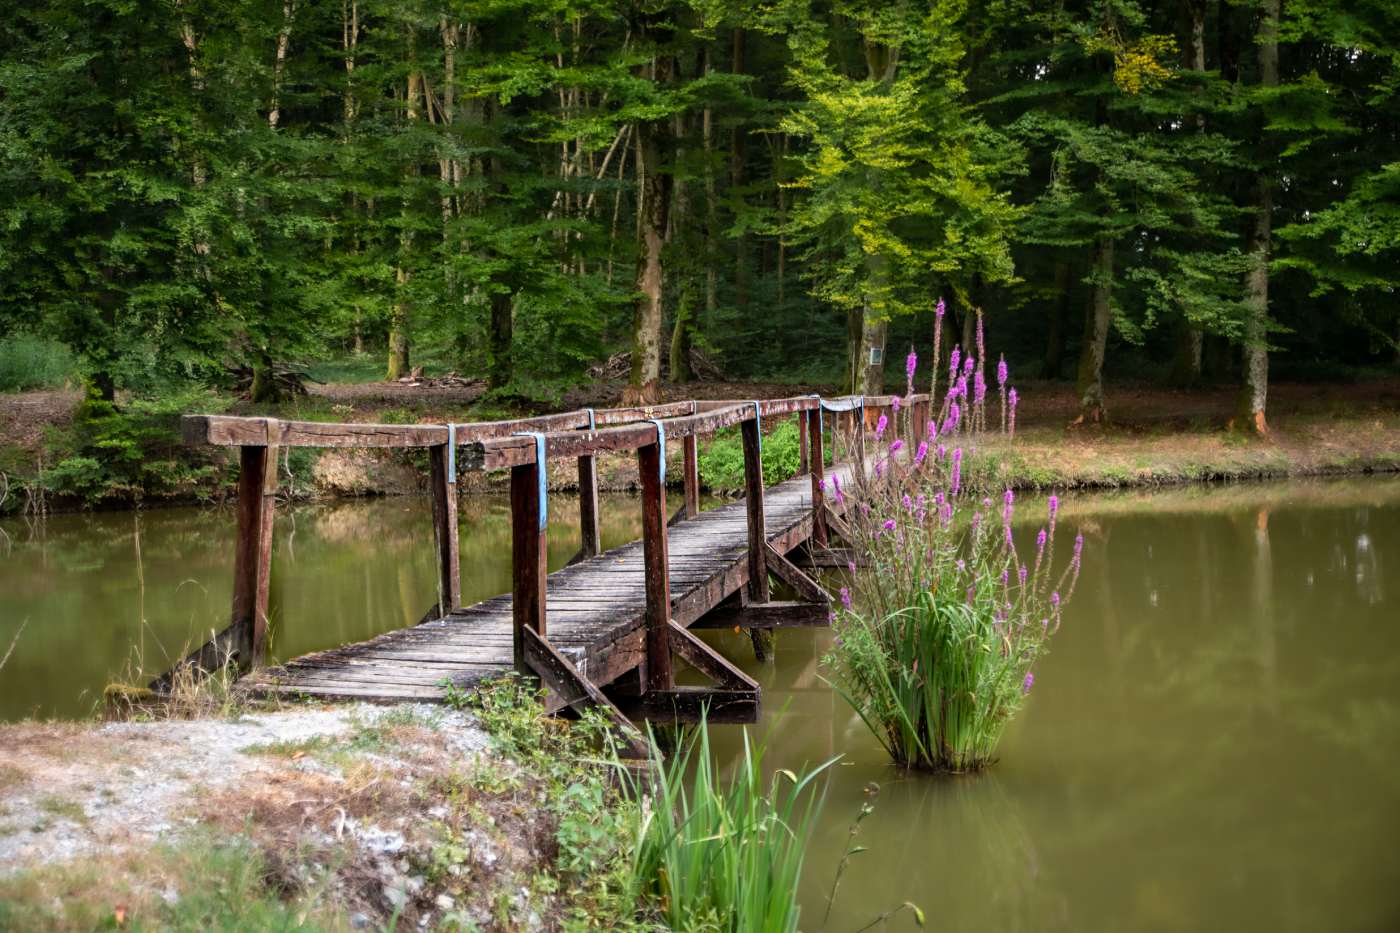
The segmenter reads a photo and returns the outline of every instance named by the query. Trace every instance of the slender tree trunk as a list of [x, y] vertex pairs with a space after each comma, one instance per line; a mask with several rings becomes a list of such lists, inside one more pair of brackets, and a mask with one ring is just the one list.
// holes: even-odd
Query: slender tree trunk
[[[396, 270], [396, 295], [391, 313], [386, 381], [394, 381], [410, 373], [410, 346], [411, 308], [408, 290], [412, 275], [409, 265], [412, 248], [412, 234], [404, 231], [400, 237], [400, 253], [399, 264]], [[422, 74], [415, 69], [410, 72], [407, 82], [406, 118], [410, 125], [418, 119], [422, 92]], [[410, 178], [416, 174], [416, 169], [410, 168], [407, 173]], [[406, 200], [403, 209], [406, 216], [410, 208]]]
[[[717, 307], [718, 216], [716, 175], [714, 162], [713, 123], [712, 107], [705, 106], [702, 116], [702, 135], [705, 163], [704, 177], [706, 202], [705, 259], [705, 310], [707, 320], [712, 321]], [[711, 74], [708, 43], [704, 50], [703, 74]]]
[[[741, 319], [746, 317], [749, 300], [749, 261], [748, 250], [749, 240], [746, 234], [741, 233], [735, 238], [734, 303]], [[745, 128], [737, 125], [732, 132], [730, 154], [730, 185], [734, 198], [743, 199], [740, 190], [745, 182], [747, 153]], [[746, 36], [743, 27], [735, 27], [732, 38], [732, 74], [744, 75]]]
[[[1261, 436], [1268, 434], [1266, 411], [1268, 380], [1269, 268], [1273, 196], [1272, 160], [1264, 159], [1256, 181], [1255, 211], [1249, 235], [1249, 251], [1253, 263], [1245, 275], [1245, 336], [1243, 348], [1243, 381], [1238, 406], [1238, 419], [1243, 428]], [[1263, 0], [1258, 39], [1259, 85], [1270, 88], [1278, 86], [1278, 32], [1281, 0]]]
[[1068, 318], [1071, 295], [1071, 267], [1068, 261], [1057, 261], [1054, 266], [1054, 285], [1055, 297], [1050, 310], [1045, 351], [1042, 368], [1042, 377], [1049, 379], [1058, 379], [1062, 370], [1066, 341], [1066, 322]]
[[280, 92], [290, 40], [296, 7], [294, 0], [283, 0], [283, 24], [278, 34], [273, 71], [272, 94], [268, 116], [268, 123], [271, 128], [276, 129], [280, 122]]
[[508, 385], [513, 376], [512, 346], [513, 342], [513, 298], [511, 294], [498, 292], [491, 295], [489, 329], [487, 371], [488, 388], [497, 389]]
[[631, 377], [624, 399], [625, 404], [653, 404], [660, 400], [660, 360], [664, 311], [664, 275], [662, 256], [671, 201], [672, 175], [662, 163], [662, 150], [670, 144], [669, 120], [655, 120], [638, 127], [645, 173], [640, 192], [641, 204], [639, 229], [640, 243], [636, 288], [639, 296], [635, 304]]
[[856, 393], [860, 391], [861, 377], [861, 352], [864, 316], [860, 310], [847, 310], [847, 368], [845, 387], [847, 392]]
[[683, 287], [680, 294], [673, 327], [670, 349], [670, 378], [673, 383], [683, 384], [692, 381], [694, 377], [691, 361], [693, 321], [693, 290], [688, 281]]
[[[1170, 382], [1181, 388], [1192, 388], [1201, 380], [1202, 364], [1203, 332], [1200, 326], [1184, 318], [1177, 330], [1176, 345]], [[1199, 74], [1205, 72], [1205, 22], [1207, 9], [1205, 0], [1184, 0], [1184, 8], [1189, 26], [1189, 33], [1184, 54], [1184, 65]], [[1205, 113], [1197, 113], [1195, 120], [1198, 133], [1205, 133]]]
[[1075, 423], [1101, 423], [1104, 419], [1103, 367], [1111, 315], [1111, 297], [1113, 285], [1114, 241], [1107, 236], [1099, 238], [1095, 245], [1091, 297], [1085, 320], [1084, 336], [1078, 370], [1077, 389], [1080, 399], [1080, 414]]

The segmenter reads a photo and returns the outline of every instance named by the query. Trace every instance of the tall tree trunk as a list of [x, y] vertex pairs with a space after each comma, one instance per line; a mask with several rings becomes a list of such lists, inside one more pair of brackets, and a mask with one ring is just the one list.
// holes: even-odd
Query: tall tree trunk
[[[864, 395], [883, 395], [885, 363], [884, 359], [888, 330], [888, 317], [874, 306], [868, 297], [864, 308], [860, 348], [861, 355], [859, 371], [861, 375], [859, 390]], [[887, 288], [889, 271], [887, 258], [881, 255], [867, 255], [866, 264], [870, 295], [883, 295]]]
[[860, 310], [847, 310], [847, 369], [845, 381], [845, 390], [850, 393], [860, 392], [861, 374], [861, 352], [864, 316]]
[[[663, 152], [670, 144], [670, 120], [664, 119], [641, 124], [638, 128], [645, 173], [640, 192], [641, 206], [639, 229], [640, 241], [636, 287], [639, 296], [635, 304], [631, 374], [628, 388], [624, 395], [624, 405], [653, 404], [660, 400], [660, 360], [664, 311], [663, 301], [664, 277], [662, 258], [671, 200], [672, 176], [667, 165], [663, 164]], [[659, 60], [657, 72], [663, 71]]]
[[[412, 234], [406, 230], [400, 235], [400, 251], [399, 264], [396, 270], [396, 291], [394, 304], [391, 313], [386, 381], [394, 381], [410, 373], [410, 346], [411, 308], [408, 290], [412, 275], [409, 265], [412, 247]], [[418, 119], [422, 89], [422, 76], [410, 62], [411, 71], [407, 80], [406, 119], [411, 124]], [[416, 168], [411, 168], [406, 172], [410, 178], [416, 174]], [[404, 214], [408, 214], [409, 208], [406, 198], [403, 208]], [[410, 59], [413, 54], [410, 38]]]
[[[1273, 196], [1272, 159], [1263, 159], [1256, 181], [1255, 211], [1249, 234], [1249, 251], [1253, 263], [1245, 275], [1245, 336], [1243, 348], [1243, 381], [1238, 406], [1238, 417], [1244, 428], [1260, 436], [1268, 434], [1266, 415], [1268, 376], [1269, 268]], [[1259, 85], [1271, 89], [1278, 85], [1278, 34], [1281, 0], [1263, 0], [1258, 36]], [[1262, 132], [1262, 117], [1256, 123]]]
[[[1199, 383], [1202, 371], [1203, 332], [1201, 326], [1183, 318], [1176, 334], [1176, 346], [1170, 380], [1172, 384], [1181, 388], [1191, 388]], [[1205, 72], [1205, 24], [1207, 8], [1205, 0], [1184, 0], [1184, 9], [1188, 25], [1188, 39], [1183, 53], [1185, 66], [1199, 74]], [[1204, 133], [1206, 128], [1204, 113], [1197, 113], [1195, 120], [1197, 133]]]
[[[705, 310], [707, 320], [712, 321], [717, 308], [718, 216], [716, 174], [714, 162], [713, 123], [713, 109], [707, 105], [702, 113], [702, 137], [705, 160], [704, 180], [706, 203], [705, 252]], [[711, 73], [709, 44], [703, 50], [703, 74], [707, 76]]]
[[1111, 315], [1111, 299], [1113, 284], [1114, 240], [1104, 235], [1095, 244], [1090, 301], [1086, 314], [1084, 333], [1078, 371], [1077, 390], [1080, 400], [1080, 414], [1075, 423], [1101, 423], [1104, 419], [1103, 368]]
[[513, 296], [507, 292], [493, 292], [490, 299], [490, 312], [487, 361], [487, 383], [489, 388], [496, 389], [506, 386], [513, 377], [512, 345], [513, 341]]
[[276, 46], [272, 82], [272, 92], [268, 117], [269, 126], [273, 129], [277, 128], [280, 122], [281, 111], [280, 104], [280, 94], [283, 74], [291, 36], [293, 19], [296, 9], [295, 0], [283, 0], [283, 23], [279, 32]]
[[[748, 236], [741, 232], [735, 239], [734, 296], [734, 303], [741, 319], [746, 317], [749, 300], [749, 275]], [[745, 128], [741, 124], [732, 130], [730, 154], [730, 184], [733, 197], [742, 201], [743, 196], [741, 190], [745, 182], [747, 153]], [[742, 27], [735, 27], [732, 38], [732, 74], [744, 75], [745, 61], [746, 34]]]
[[1054, 266], [1053, 278], [1055, 295], [1052, 303], [1049, 317], [1045, 353], [1042, 366], [1042, 378], [1058, 379], [1062, 370], [1066, 341], [1066, 323], [1068, 319], [1071, 296], [1071, 267], [1068, 261], [1057, 261]]

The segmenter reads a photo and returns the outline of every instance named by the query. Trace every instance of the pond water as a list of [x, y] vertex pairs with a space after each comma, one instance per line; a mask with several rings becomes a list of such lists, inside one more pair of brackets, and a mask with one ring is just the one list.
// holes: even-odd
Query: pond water
[[[907, 899], [922, 905], [934, 930], [1394, 930], [1400, 922], [1400, 670], [1400, 479], [1214, 487], [1066, 499], [1061, 521], [1086, 533], [1085, 572], [1024, 712], [1006, 734], [996, 766], [980, 775], [937, 778], [898, 771], [819, 675], [829, 632], [783, 632], [775, 664], [757, 665], [745, 638], [721, 633], [713, 641], [762, 681], [770, 766], [794, 768], [839, 754], [804, 876], [802, 928], [821, 929], [830, 883], [861, 802], [876, 803], [856, 841], [869, 849], [850, 861], [826, 929], [854, 931]], [[232, 511], [183, 509], [142, 513], [53, 516], [41, 526], [0, 523], [0, 652], [14, 650], [0, 674], [0, 717], [84, 714], [113, 675], [142, 661], [152, 671], [226, 621], [231, 573]], [[390, 499], [278, 511], [271, 607], [274, 655], [284, 658], [416, 621], [435, 599], [428, 504], [425, 500]], [[506, 503], [472, 498], [462, 505], [462, 577], [467, 602], [503, 592], [510, 586]], [[551, 504], [551, 564], [562, 565], [576, 548], [577, 507], [558, 496]], [[604, 503], [606, 546], [629, 540], [639, 529], [639, 501], [619, 496]], [[739, 729], [718, 729], [722, 755], [736, 752]], [[907, 912], [890, 927], [913, 929]]]

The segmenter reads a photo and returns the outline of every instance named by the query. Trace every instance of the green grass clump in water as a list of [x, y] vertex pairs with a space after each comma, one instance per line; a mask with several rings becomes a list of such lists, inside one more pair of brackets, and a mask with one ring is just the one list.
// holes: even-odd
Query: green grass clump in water
[[723, 779], [710, 747], [707, 725], [703, 722], [667, 761], [657, 755], [650, 764], [651, 794], [638, 829], [633, 877], [639, 896], [658, 902], [666, 925], [677, 930], [764, 931], [794, 931], [798, 921], [797, 893], [805, 846], [822, 803], [815, 781], [832, 762], [801, 774], [779, 769], [766, 788], [762, 770], [763, 749], [752, 744], [745, 732], [744, 751], [731, 778]]
[[1034, 680], [1032, 669], [1059, 624], [1062, 605], [1072, 593], [1079, 566], [1083, 537], [1076, 538], [1071, 561], [1057, 579], [1051, 575], [1058, 499], [1051, 495], [1047, 524], [1038, 533], [1033, 554], [1023, 561], [1011, 538], [1014, 496], [1009, 490], [993, 501], [963, 487], [963, 449], [929, 453], [925, 446], [912, 462], [894, 457], [899, 443], [877, 458], [874, 476], [834, 495], [851, 499], [846, 514], [854, 548], [866, 557], [868, 566], [851, 569], [851, 587], [843, 587], [834, 627], [837, 636], [825, 661], [835, 689], [849, 702], [897, 764], [936, 771], [971, 771], [991, 762], [1003, 732], [1028, 695]]

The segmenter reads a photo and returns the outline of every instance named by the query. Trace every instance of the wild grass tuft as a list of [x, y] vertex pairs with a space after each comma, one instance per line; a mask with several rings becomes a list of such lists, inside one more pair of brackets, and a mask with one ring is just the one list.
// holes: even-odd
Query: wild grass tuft
[[762, 769], [763, 748], [752, 743], [745, 732], [744, 751], [731, 778], [723, 779], [710, 746], [707, 726], [703, 721], [668, 760], [655, 751], [648, 776], [651, 794], [644, 797], [642, 818], [637, 831], [633, 879], [638, 894], [659, 903], [663, 918], [672, 929], [739, 931], [794, 931], [798, 922], [797, 892], [806, 844], [823, 801], [816, 782], [832, 761], [801, 774], [779, 769], [766, 784]]

